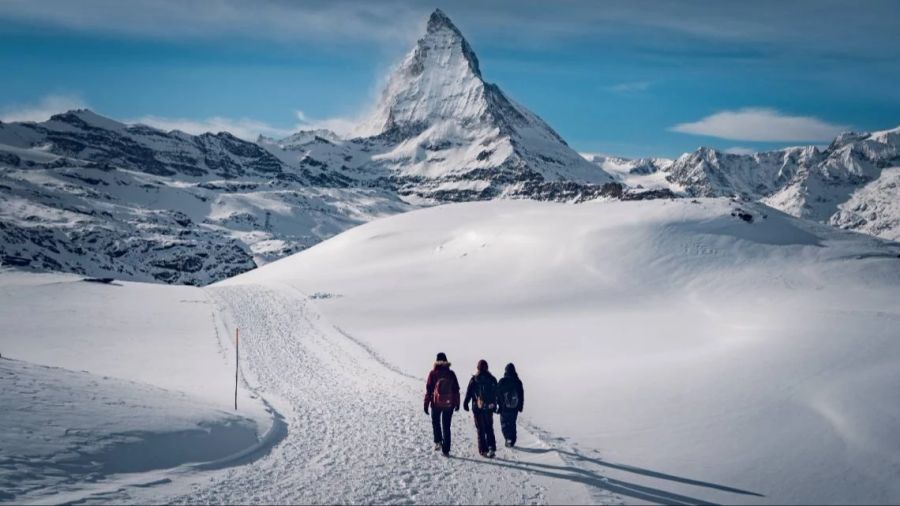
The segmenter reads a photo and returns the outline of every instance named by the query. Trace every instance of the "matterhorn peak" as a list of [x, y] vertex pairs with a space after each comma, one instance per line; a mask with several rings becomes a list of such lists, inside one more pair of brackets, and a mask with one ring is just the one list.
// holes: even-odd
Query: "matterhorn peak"
[[429, 46], [434, 47], [435, 38], [442, 42], [449, 42], [446, 46], [458, 44], [460, 46], [462, 54], [466, 59], [472, 72], [480, 77], [481, 73], [479, 67], [477, 57], [465, 38], [459, 30], [445, 13], [439, 9], [435, 9], [429, 18], [427, 25], [425, 37], [419, 40], [417, 48], [423, 48], [427, 51]]
[[381, 137], [397, 146], [389, 154], [380, 155], [400, 170], [465, 180], [469, 188], [480, 188], [478, 195], [523, 194], [546, 182], [573, 181], [601, 184], [611, 179], [609, 175], [574, 152], [559, 135], [536, 115], [507, 97], [496, 84], [484, 82], [477, 56], [461, 32], [443, 11], [437, 9], [428, 18], [423, 35], [390, 75], [375, 111], [358, 135], [364, 137]]
[[482, 79], [477, 57], [460, 31], [442, 11], [436, 9], [429, 18], [424, 35], [418, 41], [415, 46], [392, 72], [373, 116], [367, 124], [364, 135], [374, 135], [399, 129], [405, 131], [421, 131], [436, 124], [447, 121], [467, 125], [484, 117], [488, 105], [486, 86]]

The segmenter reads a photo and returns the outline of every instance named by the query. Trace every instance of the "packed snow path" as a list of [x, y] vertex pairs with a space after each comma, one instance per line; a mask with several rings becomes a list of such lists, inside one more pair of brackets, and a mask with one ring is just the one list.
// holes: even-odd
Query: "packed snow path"
[[[593, 493], [576, 481], [564, 481], [529, 470], [528, 465], [544, 466], [548, 469], [567, 469], [563, 459], [531, 433], [522, 433], [521, 450], [499, 449], [498, 458], [489, 462], [477, 456], [470, 414], [461, 410], [453, 419], [453, 458], [447, 460], [432, 451], [430, 419], [422, 410], [423, 380], [430, 364], [423, 363], [422, 379], [406, 376], [381, 362], [366, 349], [324, 321], [312, 309], [306, 297], [290, 288], [239, 286], [208, 289], [241, 335], [242, 372], [251, 386], [283, 416], [288, 428], [285, 438], [262, 457], [249, 464], [213, 473], [210, 480], [195, 485], [189, 494], [176, 498], [175, 502], [252, 503], [551, 503], [615, 502], [616, 498], [600, 490]], [[456, 368], [462, 384], [468, 379], [465, 367]]]

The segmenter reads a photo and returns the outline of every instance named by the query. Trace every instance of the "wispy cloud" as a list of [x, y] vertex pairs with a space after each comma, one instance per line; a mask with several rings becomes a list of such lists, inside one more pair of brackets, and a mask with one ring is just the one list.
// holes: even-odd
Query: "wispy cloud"
[[[216, 133], [224, 131], [246, 140], [256, 140], [259, 135], [277, 138], [282, 138], [301, 130], [328, 129], [342, 136], [351, 135], [361, 121], [356, 118], [335, 117], [318, 119], [307, 116], [303, 111], [296, 110], [296, 123], [287, 127], [273, 125], [267, 122], [251, 118], [233, 118], [217, 116], [202, 119], [179, 117], [167, 117], [152, 115], [122, 119], [121, 121], [128, 124], [141, 124], [167, 131], [178, 130], [195, 135], [209, 132]], [[43, 97], [35, 103], [27, 104], [16, 104], [0, 107], [0, 121], [9, 122], [42, 122], [48, 120], [52, 115], [72, 110], [89, 108], [88, 103], [77, 95], [60, 95], [52, 94]]]
[[309, 130], [324, 129], [329, 130], [341, 136], [348, 136], [353, 134], [358, 128], [362, 122], [362, 118], [335, 117], [322, 119], [310, 118], [301, 110], [296, 110], [296, 116], [299, 121], [294, 130]]
[[631, 82], [624, 82], [615, 84], [607, 87], [606, 89], [615, 93], [624, 94], [643, 92], [648, 90], [653, 85], [653, 81], [633, 81]]
[[134, 119], [126, 120], [126, 123], [147, 125], [164, 131], [177, 130], [187, 133], [196, 135], [208, 132], [216, 133], [225, 131], [239, 138], [254, 141], [261, 135], [278, 138], [284, 137], [291, 134], [294, 130], [275, 127], [265, 122], [248, 118], [230, 118], [217, 116], [204, 119], [176, 118], [170, 118], [150, 115]]
[[204, 119], [180, 118], [173, 118], [150, 115], [124, 121], [133, 124], [142, 124], [167, 131], [172, 130], [177, 130], [196, 135], [208, 132], [216, 133], [224, 131], [232, 134], [239, 138], [254, 141], [261, 135], [278, 139], [286, 137], [298, 131], [324, 129], [329, 130], [341, 136], [351, 135], [359, 123], [357, 119], [337, 117], [320, 119], [310, 118], [303, 111], [297, 110], [296, 115], [297, 123], [287, 128], [276, 126], [266, 122], [250, 118], [232, 118], [217, 116]]
[[70, 95], [47, 95], [39, 100], [37, 103], [27, 104], [18, 104], [5, 107], [0, 110], [0, 121], [9, 122], [40, 122], [48, 120], [52, 115], [74, 109], [87, 108], [87, 103], [78, 96]]
[[669, 129], [676, 132], [735, 140], [766, 142], [795, 142], [831, 140], [838, 134], [851, 128], [849, 126], [833, 124], [815, 117], [807, 116], [791, 116], [771, 108], [742, 108], [744, 109], [720, 111], [695, 122], [677, 124]]
[[751, 148], [736, 146], [735, 147], [731, 147], [724, 150], [724, 152], [729, 154], [744, 155], [752, 155], [758, 151]]

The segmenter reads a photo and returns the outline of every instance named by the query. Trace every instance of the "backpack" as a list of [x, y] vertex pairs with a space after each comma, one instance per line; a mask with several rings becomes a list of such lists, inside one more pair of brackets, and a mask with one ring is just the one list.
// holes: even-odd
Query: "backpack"
[[518, 410], [520, 401], [517, 390], [512, 381], [501, 381], [501, 388], [500, 403], [503, 408], [511, 410]]
[[454, 404], [453, 393], [453, 383], [452, 378], [448, 375], [443, 375], [436, 381], [432, 397], [432, 404], [434, 408], [441, 408], [443, 409], [452, 408]]
[[477, 381], [477, 389], [475, 393], [475, 407], [479, 409], [489, 409], [493, 410], [496, 406], [496, 382], [486, 379], [482, 381]]

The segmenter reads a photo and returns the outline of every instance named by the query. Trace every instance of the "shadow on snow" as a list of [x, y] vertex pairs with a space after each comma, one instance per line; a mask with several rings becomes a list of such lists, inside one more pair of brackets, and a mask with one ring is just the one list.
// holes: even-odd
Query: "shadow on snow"
[[[592, 488], [644, 501], [678, 505], [711, 505], [715, 504], [708, 501], [642, 485], [627, 482], [603, 476], [595, 472], [573, 466], [565, 466], [508, 460], [499, 458], [494, 460], [480, 460], [462, 457], [456, 459], [477, 463], [522, 470], [550, 478], [566, 480], [583, 484]], [[632, 466], [606, 462], [574, 452], [556, 449], [538, 449], [516, 448], [517, 451], [535, 454], [557, 452], [563, 457], [591, 463], [596, 465], [633, 473], [653, 478], [749, 496], [765, 497], [761, 494], [730, 487], [676, 476]]]

